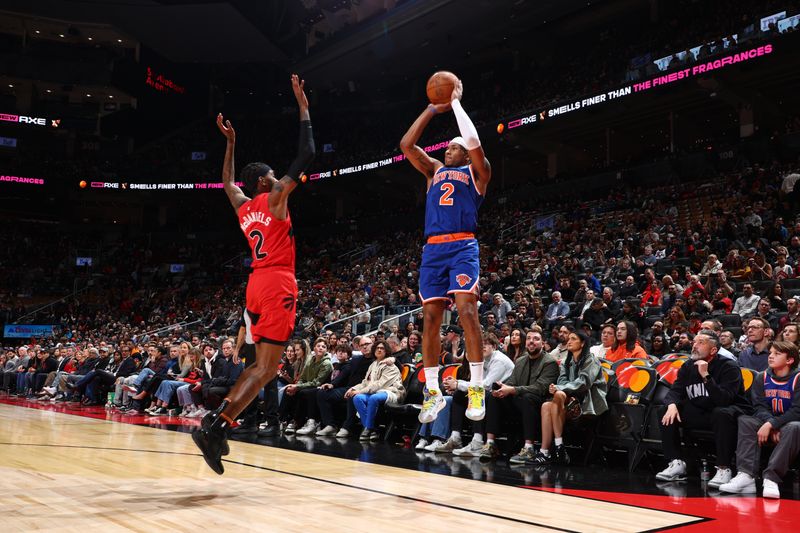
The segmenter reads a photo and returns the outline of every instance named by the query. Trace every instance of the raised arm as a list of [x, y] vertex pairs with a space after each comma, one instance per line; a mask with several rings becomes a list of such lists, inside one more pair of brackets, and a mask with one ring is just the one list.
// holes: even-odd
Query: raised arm
[[458, 124], [460, 133], [466, 144], [466, 147], [469, 153], [473, 169], [476, 175], [476, 185], [482, 195], [485, 195], [491, 176], [491, 166], [485, 154], [480, 142], [476, 128], [462, 106], [460, 101], [463, 91], [463, 87], [462, 83], [459, 79], [454, 89], [452, 97], [452, 108]]
[[306, 168], [311, 164], [315, 155], [315, 146], [308, 106], [308, 100], [304, 92], [304, 82], [294, 73], [291, 78], [292, 87], [299, 107], [299, 116], [300, 124], [297, 156], [284, 176], [273, 185], [268, 198], [270, 211], [279, 219], [283, 220], [287, 217], [288, 209], [288, 197], [301, 181], [301, 177]]
[[216, 123], [219, 129], [227, 140], [227, 144], [224, 159], [222, 174], [222, 178], [224, 189], [234, 209], [237, 213], [240, 206], [249, 200], [249, 199], [235, 183], [234, 153], [235, 143], [235, 132], [229, 120], [223, 120], [223, 116], [221, 113], [217, 115]]
[[437, 105], [430, 104], [415, 121], [400, 141], [400, 147], [403, 153], [415, 168], [425, 176], [429, 186], [433, 176], [438, 169], [443, 166], [443, 163], [427, 155], [425, 151], [416, 144], [430, 121], [435, 114], [446, 112], [450, 110], [450, 103]]

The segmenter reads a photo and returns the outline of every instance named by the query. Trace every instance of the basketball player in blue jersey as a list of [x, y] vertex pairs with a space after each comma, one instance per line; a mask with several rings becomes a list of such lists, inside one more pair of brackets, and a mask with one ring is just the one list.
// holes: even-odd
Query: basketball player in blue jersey
[[[465, 335], [466, 351], [470, 369], [470, 380], [466, 416], [473, 420], [482, 420], [485, 413], [485, 395], [483, 385], [483, 363], [482, 338], [477, 309], [479, 290], [479, 246], [475, 237], [478, 210], [484, 198], [491, 176], [491, 166], [484, 153], [475, 127], [461, 105], [462, 85], [460, 81], [454, 87], [450, 103], [428, 106], [411, 126], [401, 141], [401, 149], [413, 166], [425, 176], [427, 183], [425, 226], [426, 243], [423, 248], [419, 284], [424, 316], [423, 345], [423, 361], [426, 386], [419, 422], [431, 423], [446, 404], [439, 386], [439, 358], [441, 350], [440, 330], [445, 308], [454, 298]], [[450, 142], [445, 152], [444, 163], [430, 157], [417, 144], [425, 128], [434, 116], [451, 110], [454, 112], [461, 135]]]

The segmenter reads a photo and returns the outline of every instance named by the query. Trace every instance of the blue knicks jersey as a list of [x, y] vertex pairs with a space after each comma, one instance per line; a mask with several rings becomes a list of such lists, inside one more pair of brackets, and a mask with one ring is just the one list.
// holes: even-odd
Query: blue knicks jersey
[[476, 233], [477, 227], [477, 218], [478, 210], [483, 200], [483, 196], [478, 192], [472, 171], [472, 167], [470, 165], [459, 167], [441, 167], [433, 176], [430, 188], [427, 193], [425, 221], [425, 237], [446, 234], [464, 232]]
[[766, 372], [764, 372], [764, 388], [765, 400], [769, 405], [774, 415], [779, 415], [788, 411], [791, 407], [794, 399], [793, 394], [794, 388], [797, 381], [800, 377], [800, 373], [789, 374], [784, 382], [775, 380]]

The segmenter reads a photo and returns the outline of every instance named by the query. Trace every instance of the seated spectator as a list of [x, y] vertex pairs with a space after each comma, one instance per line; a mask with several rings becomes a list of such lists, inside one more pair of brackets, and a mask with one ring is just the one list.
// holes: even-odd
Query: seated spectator
[[[207, 409], [215, 409], [224, 399], [235, 384], [244, 369], [242, 362], [233, 362], [233, 349], [232, 342], [225, 340], [215, 354], [216, 363], [221, 367], [217, 369], [213, 368], [216, 364], [212, 363], [210, 380], [205, 376], [201, 383], [202, 403]], [[207, 342], [217, 344], [217, 341], [210, 340], [201, 342], [201, 346]]]
[[345, 394], [346, 399], [353, 398], [353, 403], [359, 415], [364, 428], [360, 436], [360, 441], [379, 440], [379, 435], [375, 423], [379, 407], [387, 402], [394, 403], [400, 403], [406, 395], [399, 369], [393, 364], [386, 364], [383, 360], [387, 357], [388, 347], [384, 341], [376, 341], [373, 350], [374, 361], [370, 365], [362, 382], [350, 388]]
[[768, 369], [754, 379], [751, 391], [752, 403], [755, 409], [752, 416], [740, 416], [737, 421], [738, 431], [736, 454], [737, 476], [718, 487], [723, 492], [744, 494], [756, 492], [755, 476], [760, 469], [761, 448], [768, 445], [774, 446], [766, 468], [763, 472], [763, 498], [780, 498], [779, 484], [794, 463], [800, 453], [800, 377], [797, 371], [798, 359], [798, 348], [796, 344], [784, 341], [778, 341], [771, 344]]
[[762, 298], [759, 302], [755, 313], [747, 318], [760, 318], [766, 321], [771, 329], [777, 330], [779, 326], [779, 321], [776, 315], [771, 310], [771, 303], [767, 298]]
[[634, 300], [627, 300], [622, 304], [621, 314], [614, 318], [617, 322], [625, 320], [636, 324], [637, 328], [641, 329], [644, 321], [644, 315], [642, 311]]
[[668, 354], [668, 344], [664, 335], [658, 334], [660, 335], [654, 335], [651, 340], [651, 345], [648, 351], [650, 356], [659, 359]]
[[747, 326], [745, 331], [749, 345], [742, 349], [738, 362], [741, 367], [749, 368], [758, 372], [762, 372], [768, 367], [769, 345], [770, 340], [767, 335], [767, 330], [770, 324], [762, 318], [754, 317], [747, 322]]
[[761, 298], [757, 295], [753, 293], [753, 285], [747, 282], [743, 287], [743, 295], [737, 298], [733, 309], [733, 313], [738, 314], [743, 318], [744, 318], [755, 313], [758, 305]]
[[772, 279], [779, 283], [780, 280], [794, 277], [794, 272], [793, 267], [787, 264], [787, 257], [786, 253], [778, 253], [776, 263], [773, 269]]
[[493, 296], [493, 305], [491, 309], [497, 320], [498, 325], [505, 323], [507, 320], [507, 314], [512, 311], [512, 307], [510, 303], [504, 299], [503, 295], [499, 292], [496, 292]]
[[[734, 354], [723, 341], [723, 336], [722, 323], [714, 319], [709, 319], [701, 322], [701, 329], [706, 329], [714, 331], [720, 338], [720, 346], [718, 350], [718, 356], [722, 358], [737, 361], [738, 351]], [[729, 334], [726, 338], [726, 342], [729, 337], [732, 342], [733, 336]]]
[[772, 266], [767, 262], [763, 252], [759, 252], [748, 260], [748, 264], [751, 270], [751, 280], [760, 281], [770, 280], [772, 277]]
[[628, 275], [625, 279], [625, 281], [619, 290], [619, 296], [622, 301], [624, 301], [630, 298], [636, 298], [639, 294], [639, 290], [632, 275]]
[[779, 319], [778, 326], [779, 331], [783, 329], [787, 324], [792, 323], [796, 323], [800, 322], [800, 305], [798, 305], [798, 299], [793, 297], [786, 300], [787, 310], [787, 314]]
[[644, 307], [655, 307], [660, 305], [661, 303], [662, 294], [657, 281], [654, 279], [648, 281], [642, 292], [642, 296], [641, 305]]
[[796, 323], [787, 324], [778, 336], [778, 340], [790, 342], [796, 345], [800, 346], [800, 325]]
[[600, 331], [603, 325], [604, 324], [612, 320], [614, 316], [601, 298], [594, 298], [590, 306], [583, 314], [583, 323], [591, 326], [593, 331]]
[[715, 290], [714, 296], [711, 302], [711, 314], [731, 314], [733, 309], [733, 303], [727, 296], [727, 288], [721, 287]]
[[516, 328], [511, 330], [508, 338], [508, 342], [504, 348], [505, 354], [511, 361], [515, 361], [524, 351], [524, 333], [522, 329]]
[[737, 341], [731, 331], [725, 330], [720, 333], [720, 342], [721, 348], [723, 348], [732, 354], [737, 362], [740, 355], [740, 350], [738, 346]]
[[[339, 366], [332, 371], [331, 382], [323, 384], [318, 387], [317, 400], [321, 429], [316, 432], [317, 436], [334, 436], [341, 438], [350, 436], [354, 429], [357, 422], [353, 402], [345, 399], [345, 393], [352, 387], [362, 382], [370, 365], [374, 362], [374, 354], [372, 350], [368, 350], [362, 355], [352, 355], [349, 346], [341, 345], [336, 348], [335, 354], [339, 362]], [[337, 423], [334, 413], [334, 408], [339, 405], [346, 406], [347, 413], [345, 419], [341, 424]], [[364, 349], [371, 344], [368, 338], [362, 338], [361, 345]]]
[[700, 278], [707, 280], [710, 276], [714, 276], [723, 268], [722, 263], [718, 259], [717, 255], [713, 254], [709, 254], [707, 261], [703, 266], [699, 275]]
[[784, 300], [785, 296], [784, 290], [782, 284], [778, 281], [776, 281], [764, 292], [763, 299], [767, 299], [770, 303], [770, 310], [774, 312], [783, 312], [787, 311], [787, 302]]
[[589, 338], [580, 332], [574, 332], [569, 335], [568, 348], [570, 353], [561, 366], [557, 382], [549, 386], [548, 392], [553, 398], [541, 405], [542, 446], [531, 462], [541, 465], [553, 462], [566, 465], [570, 460], [562, 441], [563, 429], [568, 416], [573, 420], [583, 417], [591, 417], [600, 415], [608, 409], [606, 398], [607, 385], [599, 362], [589, 353]]
[[564, 360], [568, 354], [567, 343], [568, 337], [571, 332], [575, 331], [575, 329], [572, 325], [567, 324], [559, 326], [558, 330], [558, 343], [549, 354], [559, 362]]
[[[479, 456], [481, 461], [489, 461], [500, 457], [500, 451], [495, 441], [496, 437], [503, 425], [503, 421], [510, 418], [521, 421], [525, 446], [515, 457], [515, 462], [522, 463], [533, 459], [533, 445], [539, 429], [539, 410], [546, 397], [549, 386], [556, 381], [558, 374], [558, 363], [554, 356], [544, 352], [542, 334], [535, 331], [529, 331], [526, 335], [526, 346], [525, 353], [515, 361], [510, 377], [504, 382], [495, 382], [492, 387], [492, 393], [486, 395], [486, 443], [480, 451]], [[460, 449], [456, 455], [476, 455], [475, 445], [471, 443], [465, 449]]]
[[646, 352], [638, 342], [638, 329], [634, 323], [627, 321], [621, 321], [617, 324], [615, 338], [610, 349], [605, 353], [605, 359], [614, 362], [622, 359], [635, 358], [647, 359], [648, 357]]
[[678, 291], [677, 285], [673, 283], [668, 287], [666, 291], [662, 292], [661, 307], [661, 314], [666, 315], [669, 311], [669, 310], [677, 306], [682, 296]]
[[611, 350], [615, 341], [617, 328], [615, 324], [610, 323], [602, 325], [600, 336], [601, 343], [590, 348], [590, 353], [594, 356], [599, 359], [605, 358], [608, 351]]
[[[313, 414], [316, 409], [316, 388], [329, 381], [333, 369], [331, 360], [327, 350], [327, 341], [321, 337], [315, 341], [312, 354], [306, 361], [302, 373], [296, 383], [287, 386], [279, 411], [281, 421], [289, 421], [284, 431], [288, 434], [293, 434], [300, 424], [304, 422], [316, 432], [319, 428], [316, 427], [316, 420], [309, 417], [309, 413]], [[382, 341], [386, 351], [388, 351], [388, 345]], [[314, 406], [310, 405], [313, 400]]]
[[678, 481], [686, 479], [687, 470], [685, 461], [681, 459], [681, 435], [679, 429], [713, 429], [717, 459], [717, 473], [710, 482], [716, 488], [730, 480], [735, 438], [735, 424], [731, 430], [729, 420], [747, 409], [748, 403], [744, 396], [741, 371], [734, 362], [717, 357], [719, 342], [717, 335], [712, 330], [701, 330], [694, 339], [691, 359], [680, 367], [675, 381], [664, 399], [665, 406], [659, 413], [661, 421], [660, 425], [664, 454], [669, 466], [656, 475], [656, 479], [662, 481]]
[[561, 292], [555, 290], [551, 295], [552, 303], [549, 305], [545, 314], [545, 329], [549, 329], [562, 320], [566, 319], [569, 314], [569, 305], [562, 300]]
[[619, 299], [615, 295], [613, 289], [610, 287], [605, 287], [602, 292], [602, 299], [613, 316], [616, 316], [619, 311], [621, 307], [621, 303]]
[[678, 336], [678, 337], [672, 346], [672, 351], [678, 353], [686, 354], [690, 354], [692, 350], [693, 346], [694, 336], [688, 331], [682, 331]]

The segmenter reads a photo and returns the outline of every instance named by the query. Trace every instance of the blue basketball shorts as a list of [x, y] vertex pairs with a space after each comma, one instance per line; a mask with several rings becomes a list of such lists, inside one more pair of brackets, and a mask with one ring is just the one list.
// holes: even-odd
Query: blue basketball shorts
[[458, 293], [471, 293], [479, 295], [479, 277], [480, 269], [478, 240], [474, 239], [465, 239], [456, 241], [437, 244], [427, 244], [423, 246], [422, 260], [419, 272], [419, 292], [422, 303], [439, 299], [448, 300]]

